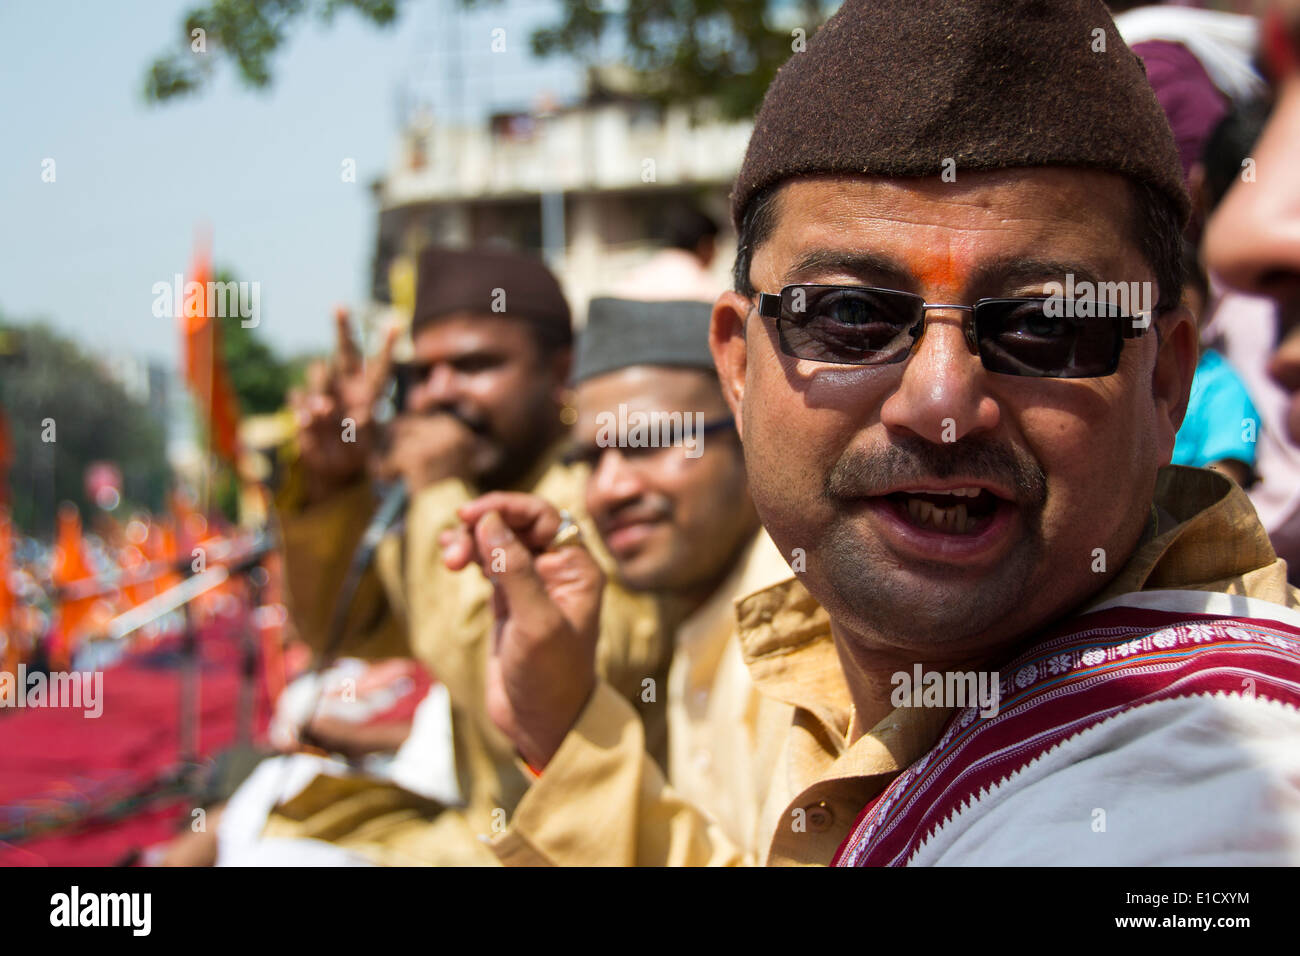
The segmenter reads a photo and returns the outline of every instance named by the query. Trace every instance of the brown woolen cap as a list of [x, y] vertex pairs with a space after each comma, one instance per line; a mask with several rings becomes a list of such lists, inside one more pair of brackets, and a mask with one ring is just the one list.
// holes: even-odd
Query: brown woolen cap
[[498, 249], [456, 249], [444, 247], [428, 247], [418, 257], [416, 291], [411, 327], [413, 332], [444, 316], [461, 313], [520, 318], [539, 326], [546, 340], [553, 344], [567, 344], [572, 341], [571, 312], [557, 280], [540, 258], [528, 254]]
[[1051, 165], [1107, 169], [1151, 184], [1171, 198], [1185, 221], [1190, 209], [1173, 136], [1139, 60], [1122, 41], [1104, 4], [1096, 0], [848, 0], [801, 51], [794, 54], [779, 71], [764, 98], [732, 196], [732, 218], [738, 229], [748, 202], [763, 188], [792, 177], [830, 173], [914, 177], [942, 175], [948, 158], [959, 183], [962, 171]]

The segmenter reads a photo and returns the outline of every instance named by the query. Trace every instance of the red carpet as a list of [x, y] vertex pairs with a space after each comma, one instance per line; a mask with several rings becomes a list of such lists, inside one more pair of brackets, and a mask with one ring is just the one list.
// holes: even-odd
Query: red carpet
[[[102, 807], [131, 799], [133, 793], [176, 764], [179, 756], [179, 700], [182, 674], [178, 640], [173, 640], [131, 656], [103, 672], [103, 713], [98, 719], [86, 719], [81, 709], [0, 710], [0, 832], [38, 826], [41, 818], [79, 807]], [[136, 806], [131, 816], [53, 832], [44, 831], [0, 845], [0, 865], [113, 865], [133, 850], [167, 839], [181, 822], [189, 822], [190, 798], [172, 796], [166, 803]], [[200, 750], [205, 758], [235, 743], [241, 658], [236, 619], [217, 620], [201, 632]], [[254, 732], [260, 739], [270, 713], [260, 668], [255, 681]]]

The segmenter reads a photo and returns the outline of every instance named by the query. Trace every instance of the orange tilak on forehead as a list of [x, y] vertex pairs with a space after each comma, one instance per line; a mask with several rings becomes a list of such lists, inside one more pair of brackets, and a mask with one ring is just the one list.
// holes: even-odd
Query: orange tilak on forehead
[[908, 263], [923, 292], [930, 297], [942, 300], [946, 296], [957, 296], [965, 289], [967, 270], [959, 261], [954, 261], [953, 251], [949, 248], [942, 251], [929, 251]]

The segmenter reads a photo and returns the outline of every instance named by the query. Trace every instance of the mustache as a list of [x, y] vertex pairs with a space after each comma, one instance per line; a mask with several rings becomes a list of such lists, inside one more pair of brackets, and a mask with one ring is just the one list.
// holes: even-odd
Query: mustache
[[665, 520], [671, 516], [671, 506], [666, 500], [639, 498], [618, 506], [603, 514], [597, 521], [598, 526], [602, 529], [625, 523]]
[[832, 500], [847, 500], [878, 495], [901, 487], [924, 486], [926, 479], [947, 479], [956, 476], [985, 481], [1013, 491], [1017, 504], [1041, 509], [1048, 490], [1046, 476], [1040, 465], [1027, 452], [987, 440], [965, 439], [949, 444], [937, 445], [919, 438], [901, 438], [875, 451], [847, 450], [824, 480], [823, 497]]

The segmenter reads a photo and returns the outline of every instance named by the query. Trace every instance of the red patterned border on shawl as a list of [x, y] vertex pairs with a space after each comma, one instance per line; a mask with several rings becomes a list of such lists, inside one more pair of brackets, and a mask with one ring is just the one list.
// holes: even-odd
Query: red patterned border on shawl
[[1121, 607], [1115, 607], [1082, 616], [1030, 648], [999, 671], [999, 712], [991, 718], [980, 717], [976, 705], [956, 712], [935, 747], [906, 770], [863, 811], [833, 860], [833, 866], [905, 865], [927, 836], [972, 798], [1003, 781], [1063, 741], [1123, 711], [1154, 701], [1217, 692], [1252, 695], [1300, 706], [1300, 628], [1279, 621]]

